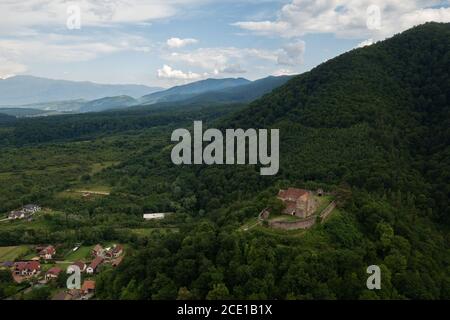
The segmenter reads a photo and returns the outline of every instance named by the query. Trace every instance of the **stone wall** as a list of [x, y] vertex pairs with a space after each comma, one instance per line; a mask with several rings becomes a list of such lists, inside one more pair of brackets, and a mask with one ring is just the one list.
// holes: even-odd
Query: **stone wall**
[[[276, 229], [288, 230], [305, 229], [311, 228], [315, 224], [317, 219], [317, 215], [315, 215], [299, 221], [270, 221], [269, 224], [270, 227]], [[327, 218], [336, 207], [336, 203], [333, 201], [321, 212], [320, 216], [322, 221]], [[260, 214], [260, 218], [264, 215], [262, 213], [267, 211], [265, 210]], [[268, 214], [267, 216], [264, 220], [268, 218]]]
[[269, 222], [269, 226], [276, 229], [290, 230], [303, 229], [307, 229], [311, 227], [315, 224], [316, 220], [316, 216], [311, 216], [307, 218], [299, 221], [271, 221]]

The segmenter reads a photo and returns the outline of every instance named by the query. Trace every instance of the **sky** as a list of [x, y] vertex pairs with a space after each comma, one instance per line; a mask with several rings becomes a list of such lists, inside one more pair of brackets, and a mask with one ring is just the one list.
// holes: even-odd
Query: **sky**
[[82, 0], [78, 1], [58, 0], [0, 0], [0, 79], [25, 74], [49, 78], [114, 84], [125, 83], [164, 87], [183, 84], [208, 78], [242, 77], [253, 80], [271, 75], [298, 74], [309, 70], [331, 58], [358, 47], [369, 45], [427, 21], [450, 22], [450, 0], [217, 0]]

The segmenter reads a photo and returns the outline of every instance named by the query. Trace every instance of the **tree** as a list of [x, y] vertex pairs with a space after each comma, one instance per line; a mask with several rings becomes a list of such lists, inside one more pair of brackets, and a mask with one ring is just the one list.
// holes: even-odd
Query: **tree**
[[168, 277], [164, 274], [160, 273], [158, 273], [153, 283], [152, 290], [153, 294], [152, 295], [152, 299], [155, 300], [171, 300], [176, 299], [177, 295], [177, 290], [175, 285], [173, 281]]
[[181, 287], [178, 291], [178, 295], [177, 300], [192, 300], [194, 296], [193, 295], [186, 287]]
[[285, 204], [279, 199], [275, 197], [271, 197], [267, 202], [267, 206], [273, 214], [282, 214], [282, 213], [285, 208]]
[[225, 284], [221, 283], [214, 285], [212, 290], [209, 291], [206, 298], [208, 300], [225, 300], [230, 298], [230, 294], [228, 289]]
[[138, 292], [137, 283], [135, 279], [132, 279], [127, 286], [127, 287], [122, 290], [122, 293], [120, 299], [123, 300], [138, 300], [140, 297]]

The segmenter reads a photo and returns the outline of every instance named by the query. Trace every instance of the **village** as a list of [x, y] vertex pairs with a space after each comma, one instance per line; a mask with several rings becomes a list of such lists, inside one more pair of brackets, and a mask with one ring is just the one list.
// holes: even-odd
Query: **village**
[[[52, 285], [53, 290], [51, 300], [85, 300], [92, 299], [95, 294], [96, 283], [95, 279], [97, 275], [108, 268], [114, 268], [121, 264], [125, 254], [124, 246], [120, 244], [111, 244], [105, 247], [100, 244], [93, 246], [84, 246], [80, 244], [75, 247], [67, 251], [61, 252], [58, 248], [63, 246], [51, 245], [35, 246], [29, 249], [33, 252], [23, 257], [20, 257], [11, 261], [4, 261], [0, 262], [0, 269], [9, 270], [14, 280], [18, 284], [23, 284], [25, 293], [36, 288]], [[67, 289], [65, 278], [74, 272], [77, 267], [80, 272], [82, 281], [80, 281], [81, 287], [72, 289]], [[16, 299], [17, 297], [10, 297], [10, 299]], [[73, 258], [80, 258], [76, 260], [72, 261]]]
[[[58, 300], [84, 300], [95, 299], [96, 277], [107, 270], [115, 268], [121, 264], [124, 258], [127, 245], [117, 240], [111, 240], [107, 242], [96, 240], [100, 243], [69, 243], [59, 242], [39, 244], [25, 241], [14, 245], [0, 246], [0, 271], [8, 271], [13, 279], [14, 289], [12, 293], [1, 298], [13, 300], [20, 299], [36, 289], [45, 288], [51, 288], [51, 294], [47, 299]], [[7, 228], [18, 228], [22, 227], [39, 230], [43, 225], [47, 219], [64, 217], [64, 212], [56, 211], [38, 204], [27, 204], [6, 213], [0, 221], [1, 225]], [[159, 227], [159, 222], [174, 214], [170, 212], [165, 213], [145, 213], [137, 220], [139, 225], [129, 231], [139, 236], [144, 237], [155, 230], [165, 230]], [[80, 270], [80, 278], [79, 288], [69, 289], [67, 279], [74, 273], [76, 269]], [[79, 194], [84, 198], [84, 194]]]
[[[12, 247], [0, 247], [0, 269], [7, 270], [11, 273], [13, 280], [21, 289], [7, 299], [20, 299], [20, 295], [31, 291], [36, 288], [48, 287], [52, 288], [50, 299], [55, 300], [84, 300], [95, 299], [96, 277], [103, 272], [111, 268], [115, 268], [122, 263], [125, 253], [124, 245], [110, 242], [88, 245], [80, 243], [71, 246], [67, 244], [23, 245]], [[306, 230], [318, 223], [323, 222], [334, 210], [336, 206], [333, 193], [326, 192], [322, 189], [310, 190], [290, 187], [285, 189], [279, 189], [277, 194], [273, 197], [271, 206], [266, 208], [261, 211], [252, 225], [246, 224], [240, 229], [246, 231], [258, 226], [267, 230], [278, 230], [285, 233], [295, 230]], [[21, 208], [9, 212], [3, 221], [13, 223], [38, 223], [42, 217], [53, 211], [36, 204], [27, 204]], [[175, 213], [172, 212], [146, 213], [141, 217], [143, 223], [154, 221], [164, 220]], [[80, 274], [79, 288], [70, 289], [67, 285], [67, 278], [79, 268]]]

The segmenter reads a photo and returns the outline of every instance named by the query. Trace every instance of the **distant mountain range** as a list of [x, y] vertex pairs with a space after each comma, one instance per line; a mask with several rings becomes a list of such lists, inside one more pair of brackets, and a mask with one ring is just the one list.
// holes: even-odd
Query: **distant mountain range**
[[90, 82], [78, 82], [62, 80], [55, 80], [30, 76], [16, 76], [6, 79], [0, 79], [0, 106], [17, 106], [21, 105], [45, 103], [56, 101], [79, 100], [79, 99], [92, 100], [113, 96], [127, 95], [136, 98], [158, 91], [164, 90], [161, 88], [149, 87], [142, 85], [112, 85], [98, 84]]
[[252, 82], [243, 78], [228, 78], [226, 79], [208, 79], [180, 86], [176, 86], [167, 90], [150, 94], [143, 97], [139, 100], [141, 104], [152, 104], [160, 102], [174, 102], [188, 99], [200, 94], [213, 91], [220, 91], [229, 88], [233, 88], [245, 85]]
[[210, 91], [194, 96], [184, 101], [187, 103], [201, 103], [238, 102], [243, 103], [250, 102], [259, 98], [266, 94], [270, 93], [272, 90], [283, 85], [294, 76], [269, 76], [269, 77], [246, 83], [246, 84], [234, 87], [225, 88], [221, 90]]
[[[217, 103], [246, 103], [254, 100], [268, 93], [287, 82], [292, 76], [284, 76], [276, 77], [273, 76], [253, 81], [242, 78], [208, 79], [163, 90], [139, 97], [128, 95], [117, 95], [118, 91], [111, 95], [91, 100], [84, 98], [86, 96], [78, 96], [74, 99], [45, 102], [37, 102], [20, 105], [14, 104], [0, 106], [0, 113], [21, 117], [28, 116], [39, 116], [59, 114], [68, 112], [73, 113], [99, 112], [108, 110], [128, 108], [134, 106], [140, 106], [144, 108], [149, 105], [173, 103], [182, 104]], [[47, 85], [49, 85], [46, 91], [55, 93], [62, 88], [58, 80], [48, 80]], [[21, 92], [36, 92], [41, 89], [27, 89], [31, 82], [27, 82]], [[1, 96], [2, 90], [6, 90], [5, 82], [0, 82], [0, 101], [4, 101], [5, 97]], [[31, 100], [34, 96], [23, 95], [14, 102]], [[157, 88], [144, 87], [148, 92]], [[23, 76], [20, 78], [39, 79], [27, 76]], [[104, 86], [91, 83], [87, 83], [94, 86]], [[116, 90], [123, 90], [120, 85]], [[71, 97], [76, 97], [74, 92]], [[44, 82], [48, 79], [40, 79]], [[19, 91], [18, 86], [14, 90]], [[65, 96], [61, 92], [60, 97]], [[63, 91], [69, 87], [64, 87]]]

